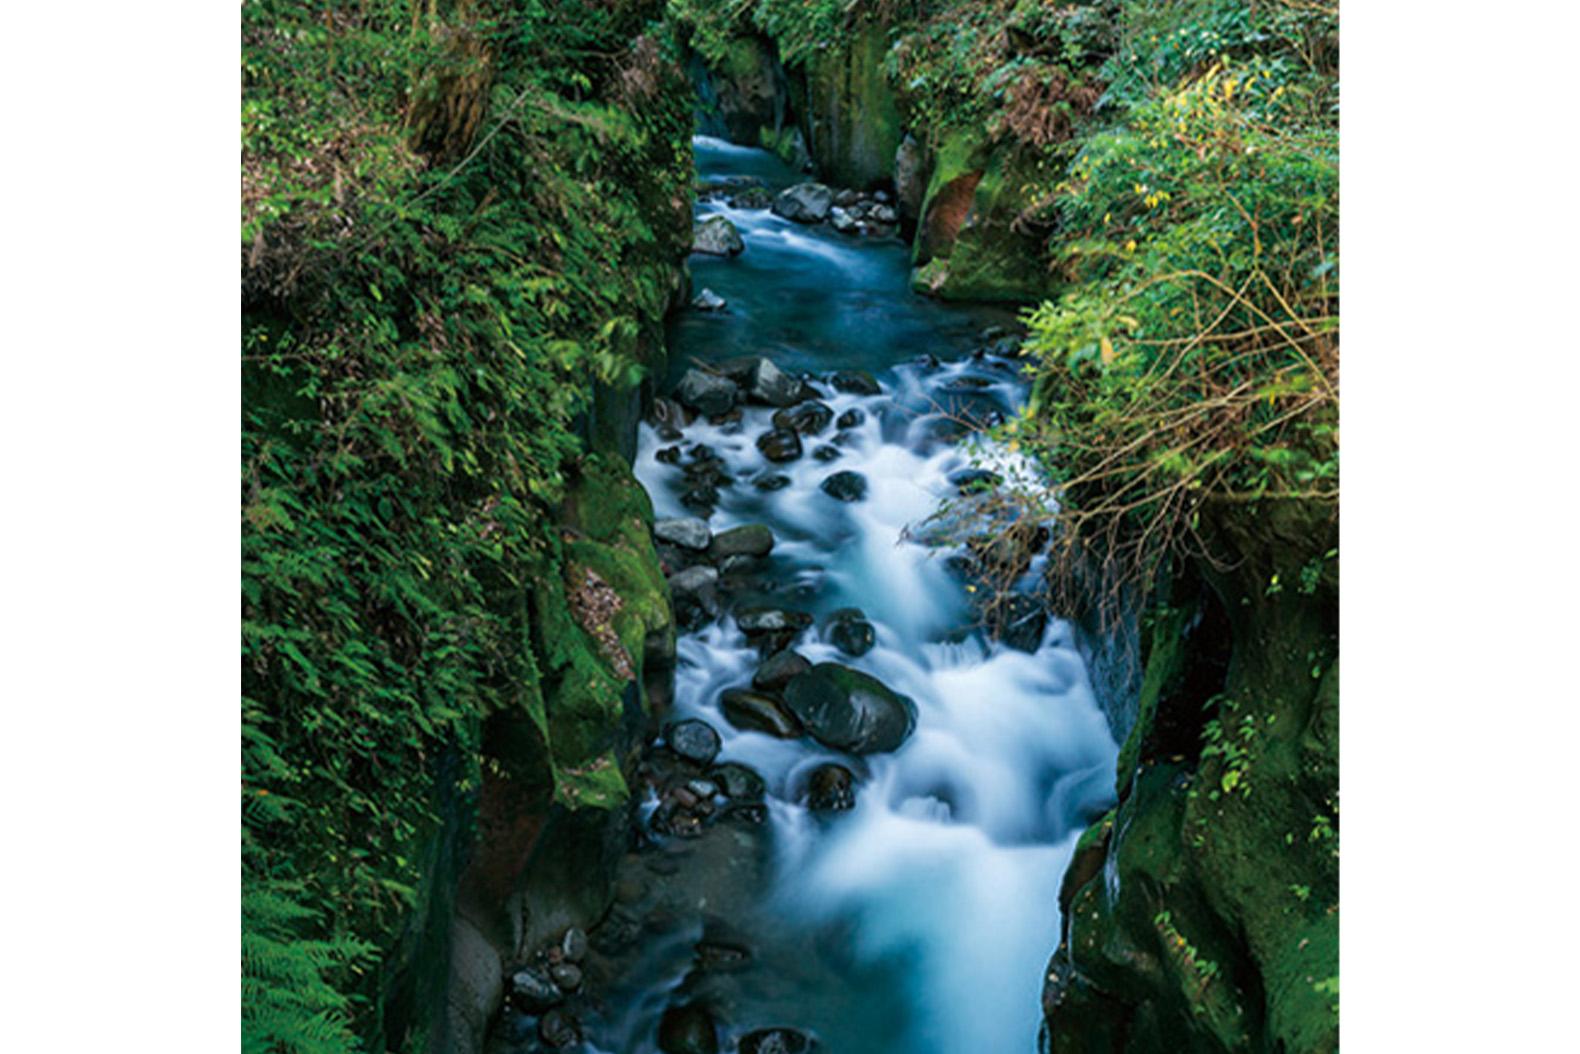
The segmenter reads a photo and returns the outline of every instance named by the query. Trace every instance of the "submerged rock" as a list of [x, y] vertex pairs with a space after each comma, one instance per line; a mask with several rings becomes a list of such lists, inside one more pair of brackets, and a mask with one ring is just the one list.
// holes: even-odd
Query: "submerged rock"
[[807, 804], [814, 811], [822, 812], [851, 810], [855, 804], [854, 776], [847, 767], [833, 763], [826, 763], [814, 770], [809, 778]]
[[652, 532], [656, 538], [690, 550], [706, 550], [712, 540], [712, 533], [706, 522], [696, 517], [672, 517], [655, 520]]
[[681, 403], [709, 417], [725, 414], [735, 407], [737, 396], [736, 386], [729, 378], [693, 368], [686, 371], [677, 387], [675, 395]]
[[744, 250], [744, 243], [736, 227], [727, 217], [720, 215], [713, 215], [693, 225], [692, 251], [709, 255], [732, 256], [739, 254]]
[[895, 692], [872, 676], [837, 663], [819, 663], [787, 684], [784, 695], [787, 708], [819, 742], [832, 748], [857, 754], [889, 752], [898, 748], [914, 730], [917, 709], [910, 698]]
[[721, 743], [718, 733], [707, 723], [696, 719], [688, 719], [666, 726], [664, 731], [665, 739], [671, 750], [677, 755], [698, 765], [709, 765], [720, 751]]
[[858, 657], [871, 650], [875, 643], [875, 628], [859, 608], [843, 608], [832, 613], [825, 625], [824, 634], [826, 639], [846, 655]]
[[731, 689], [724, 692], [721, 699], [721, 708], [726, 718], [737, 728], [748, 731], [757, 731], [782, 739], [797, 739], [803, 734], [799, 722], [790, 714], [785, 711], [777, 700], [765, 694], [741, 689]]
[[824, 479], [819, 486], [824, 493], [842, 502], [857, 502], [866, 498], [868, 487], [866, 479], [859, 473], [847, 470], [835, 473]]
[[799, 223], [818, 223], [827, 218], [833, 205], [834, 192], [823, 183], [807, 182], [790, 187], [783, 191], [773, 200], [772, 211], [776, 214]]
[[778, 463], [788, 462], [800, 458], [803, 452], [801, 441], [796, 432], [781, 427], [760, 435], [756, 442], [758, 448], [768, 460]]
[[717, 1054], [719, 1047], [716, 1026], [711, 1015], [706, 1008], [694, 1003], [666, 1008], [660, 1021], [657, 1039], [659, 1050], [667, 1054]]

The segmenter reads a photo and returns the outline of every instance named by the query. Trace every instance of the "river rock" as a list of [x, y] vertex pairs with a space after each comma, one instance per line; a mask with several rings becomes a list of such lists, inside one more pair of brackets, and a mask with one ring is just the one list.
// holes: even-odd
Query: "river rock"
[[818, 223], [827, 218], [833, 205], [834, 192], [823, 183], [807, 182], [790, 187], [783, 191], [773, 200], [772, 211], [776, 214], [799, 223]]
[[751, 186], [729, 196], [727, 201], [733, 208], [742, 209], [766, 209], [770, 207], [774, 196], [766, 187], [758, 186]]
[[753, 1031], [740, 1038], [738, 1048], [739, 1054], [806, 1054], [814, 1048], [814, 1041], [805, 1034], [793, 1029], [778, 1027]]
[[739, 254], [744, 250], [744, 243], [736, 227], [726, 216], [714, 215], [694, 224], [692, 251], [709, 255], [732, 256]]
[[881, 387], [873, 376], [869, 372], [858, 370], [842, 370], [834, 373], [829, 381], [836, 390], [846, 393], [871, 396], [881, 394]]
[[682, 629], [689, 631], [699, 628], [718, 616], [721, 610], [718, 593], [719, 573], [714, 567], [698, 565], [677, 572], [668, 579], [672, 602], [677, 621]]
[[856, 204], [860, 199], [860, 194], [855, 190], [851, 188], [842, 188], [835, 193], [832, 200], [834, 206], [846, 208]]
[[855, 804], [855, 782], [853, 774], [844, 766], [833, 763], [826, 763], [815, 769], [809, 778], [807, 804], [810, 809], [820, 812], [843, 811], [852, 809]]
[[711, 555], [716, 559], [721, 560], [733, 556], [763, 557], [770, 553], [774, 545], [774, 538], [770, 528], [761, 524], [748, 524], [725, 530], [712, 538]]
[[1016, 594], [1010, 597], [1000, 605], [992, 621], [992, 629], [996, 637], [1008, 647], [1028, 653], [1034, 653], [1040, 647], [1048, 622], [1048, 616], [1044, 606], [1031, 597]]
[[799, 722], [782, 708], [779, 702], [766, 694], [740, 689], [729, 689], [724, 692], [721, 699], [721, 707], [726, 718], [738, 729], [761, 732], [782, 739], [797, 739], [803, 734]]
[[864, 476], [857, 472], [846, 470], [831, 475], [823, 480], [819, 486], [823, 492], [837, 500], [848, 503], [861, 501], [866, 497], [868, 488], [867, 482]]
[[729, 378], [694, 368], [685, 373], [676, 389], [676, 398], [683, 404], [709, 417], [725, 414], [735, 406], [737, 395], [736, 386]]
[[843, 608], [832, 613], [825, 624], [824, 637], [842, 652], [853, 657], [858, 657], [871, 650], [875, 643], [875, 628], [859, 608]]
[[846, 208], [836, 205], [830, 210], [829, 222], [835, 229], [843, 233], [857, 233], [860, 228], [860, 222]]
[[731, 762], [720, 765], [709, 772], [709, 776], [715, 781], [726, 796], [736, 801], [751, 802], [763, 801], [766, 791], [765, 781], [756, 771], [742, 764]]
[[842, 430], [856, 427], [863, 423], [866, 417], [864, 411], [857, 407], [853, 407], [840, 414], [836, 422], [836, 427]]
[[574, 992], [581, 987], [583, 977], [580, 968], [573, 963], [561, 962], [550, 967], [550, 977], [560, 989], [566, 992]]
[[692, 307], [700, 311], [715, 312], [724, 310], [727, 305], [725, 299], [710, 289], [705, 287], [691, 301]]
[[543, 1016], [539, 1024], [539, 1036], [547, 1046], [556, 1049], [562, 1049], [579, 1044], [582, 1040], [579, 1023], [576, 1018], [564, 1009], [553, 1009]]
[[510, 979], [510, 999], [513, 1006], [528, 1014], [539, 1014], [563, 1002], [563, 994], [546, 973], [535, 967], [526, 967], [515, 972]]
[[721, 742], [718, 734], [708, 723], [695, 719], [688, 719], [665, 726], [664, 739], [675, 754], [698, 765], [706, 766], [711, 763], [720, 750]]
[[757, 402], [778, 407], [792, 406], [804, 397], [804, 385], [800, 380], [782, 371], [770, 359], [758, 357], [745, 385], [751, 400]]
[[712, 540], [712, 533], [706, 522], [697, 517], [671, 517], [654, 520], [653, 533], [656, 538], [692, 550], [706, 550]]
[[791, 430], [802, 435], [813, 435], [821, 433], [834, 419], [834, 412], [827, 404], [817, 400], [810, 400], [790, 408], [777, 411], [772, 418], [775, 428]]
[[753, 481], [753, 486], [760, 491], [769, 492], [777, 491], [789, 486], [792, 481], [789, 476], [781, 473], [765, 473], [756, 477]]
[[693, 1003], [681, 1006], [672, 1006], [665, 1010], [660, 1021], [657, 1039], [659, 1050], [667, 1054], [718, 1054], [719, 1045], [716, 1026], [710, 1013], [701, 1005]]
[[910, 698], [895, 692], [872, 676], [838, 663], [825, 662], [817, 664], [788, 683], [784, 695], [787, 708], [819, 742], [834, 749], [856, 754], [889, 752], [898, 748], [913, 731], [916, 719], [916, 706]]
[[753, 687], [760, 691], [775, 693], [782, 691], [790, 680], [811, 668], [811, 663], [797, 652], [788, 649], [776, 653], [763, 662], [755, 673], [752, 682]]
[[806, 613], [775, 608], [752, 608], [736, 612], [737, 623], [749, 642], [765, 656], [789, 647], [805, 628], [813, 622], [812, 617]]
[[835, 445], [823, 444], [813, 449], [812, 456], [813, 460], [822, 463], [828, 463], [838, 459], [842, 456], [842, 452]]
[[796, 432], [782, 428], [776, 428], [757, 437], [756, 445], [766, 458], [773, 462], [780, 463], [796, 460], [802, 456], [803, 451], [800, 439]]

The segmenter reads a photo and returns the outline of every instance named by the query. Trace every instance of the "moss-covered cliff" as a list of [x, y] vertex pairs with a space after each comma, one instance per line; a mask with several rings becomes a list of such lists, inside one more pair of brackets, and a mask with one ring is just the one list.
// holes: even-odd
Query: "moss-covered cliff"
[[689, 237], [691, 97], [678, 52], [651, 0], [523, 6], [489, 0], [358, 5], [259, 0], [244, 5], [243, 190], [243, 1041], [247, 1051], [474, 1050], [499, 989], [499, 966], [558, 914], [586, 920], [602, 894], [592, 867], [573, 885], [556, 881], [549, 863], [596, 858], [609, 833], [623, 829], [628, 755], [643, 725], [646, 681], [662, 677], [672, 646], [667, 593], [644, 522], [651, 515], [628, 469], [640, 383], [664, 368], [660, 319], [673, 299]]

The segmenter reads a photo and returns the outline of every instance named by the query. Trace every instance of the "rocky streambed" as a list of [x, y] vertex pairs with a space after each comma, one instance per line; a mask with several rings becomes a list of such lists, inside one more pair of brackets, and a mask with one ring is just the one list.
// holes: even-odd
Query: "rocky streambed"
[[[674, 693], [636, 772], [638, 800], [611, 911], [590, 931], [570, 930], [516, 962], [490, 1046], [497, 1054], [550, 1048], [620, 1053], [945, 1052], [1034, 1050], [1044, 962], [1059, 940], [1058, 886], [1082, 828], [1111, 804], [1115, 750], [1068, 628], [1037, 603], [1038, 537], [1000, 500], [1030, 468], [980, 435], [1023, 397], [1015, 333], [1005, 318], [927, 303], [908, 292], [906, 256], [884, 196], [806, 184], [763, 152], [703, 141], [694, 280], [705, 291], [670, 334], [675, 373], [643, 426], [636, 468], [655, 505], [654, 535], [680, 626]], [[989, 580], [1017, 592], [1010, 604], [983, 609]]]

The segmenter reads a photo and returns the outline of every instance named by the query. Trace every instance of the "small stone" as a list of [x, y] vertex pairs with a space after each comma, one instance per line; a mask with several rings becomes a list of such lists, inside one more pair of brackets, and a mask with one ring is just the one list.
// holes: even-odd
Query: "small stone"
[[539, 1024], [539, 1035], [545, 1044], [552, 1048], [559, 1049], [572, 1046], [581, 1042], [581, 1035], [579, 1025], [575, 1017], [563, 1009], [553, 1009], [544, 1015]]
[[665, 739], [671, 750], [682, 758], [700, 765], [709, 765], [719, 752], [721, 743], [717, 732], [705, 722], [695, 719], [689, 719], [666, 726]]
[[857, 203], [860, 197], [859, 193], [855, 190], [850, 188], [842, 188], [833, 196], [833, 205], [842, 208], [848, 208]]
[[564, 934], [560, 943], [560, 950], [566, 960], [573, 963], [580, 963], [584, 958], [588, 949], [588, 939], [586, 933], [577, 927], [570, 927]]
[[859, 608], [843, 608], [832, 613], [825, 625], [824, 636], [842, 652], [853, 657], [858, 657], [871, 650], [875, 643], [875, 628]]
[[776, 653], [763, 662], [754, 675], [752, 683], [754, 688], [764, 692], [779, 692], [794, 677], [810, 668], [811, 664], [808, 660], [795, 651], [787, 649]]
[[836, 473], [824, 479], [819, 486], [824, 493], [840, 501], [849, 503], [861, 501], [866, 497], [868, 488], [866, 478], [859, 473], [847, 470]]
[[850, 770], [841, 765], [829, 763], [821, 765], [812, 772], [808, 786], [808, 806], [814, 811], [824, 812], [849, 810], [855, 806], [854, 778]]
[[752, 485], [760, 491], [769, 492], [777, 491], [789, 486], [792, 481], [789, 476], [779, 473], [765, 473], [755, 478]]
[[828, 444], [823, 444], [813, 449], [812, 458], [821, 463], [827, 463], [837, 459], [842, 456], [842, 452], [836, 447]]
[[655, 520], [653, 527], [653, 533], [656, 538], [689, 549], [699, 551], [706, 550], [713, 539], [712, 533], [705, 521], [695, 517], [672, 517]]
[[727, 304], [724, 298], [708, 288], [704, 288], [691, 300], [692, 307], [700, 311], [715, 312], [724, 310]]
[[697, 565], [678, 572], [668, 578], [674, 610], [681, 628], [689, 631], [697, 629], [719, 615], [722, 611], [718, 594], [719, 573], [715, 568], [703, 565]]
[[758, 448], [768, 460], [779, 463], [795, 460], [802, 456], [803, 451], [799, 436], [793, 431], [777, 428], [760, 436], [756, 442]]
[[765, 782], [759, 774], [745, 765], [731, 762], [719, 766], [710, 771], [709, 776], [716, 782], [727, 797], [737, 801], [754, 802], [763, 800], [766, 792]]
[[780, 410], [773, 415], [772, 422], [776, 428], [791, 430], [802, 435], [813, 435], [821, 433], [834, 418], [833, 410], [825, 403], [813, 399], [789, 409]]
[[840, 414], [836, 422], [836, 427], [843, 430], [857, 427], [865, 421], [866, 415], [864, 411], [859, 408], [853, 407]]
[[681, 457], [681, 448], [678, 444], [667, 447], [661, 448], [655, 452], [655, 459], [661, 463], [673, 465], [678, 465]]
[[548, 975], [532, 967], [520, 969], [510, 977], [510, 998], [513, 1005], [528, 1014], [538, 1014], [563, 1002], [563, 994]]
[[566, 992], [573, 992], [579, 989], [582, 983], [582, 972], [578, 966], [568, 962], [563, 962], [550, 967], [550, 975], [556, 985]]
[[836, 205], [830, 210], [829, 221], [834, 228], [842, 233], [856, 233], [860, 227], [859, 221], [845, 208]]

